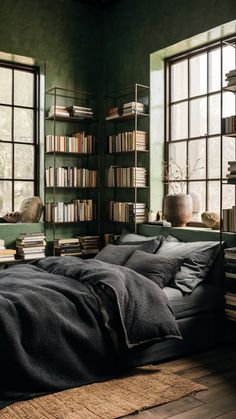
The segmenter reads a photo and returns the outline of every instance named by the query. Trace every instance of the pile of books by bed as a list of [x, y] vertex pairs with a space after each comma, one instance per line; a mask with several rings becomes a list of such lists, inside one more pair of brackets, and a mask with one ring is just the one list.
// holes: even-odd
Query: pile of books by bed
[[80, 243], [78, 238], [72, 237], [74, 238], [62, 238], [54, 240], [54, 244], [55, 254], [57, 256], [81, 256], [82, 253]]
[[27, 260], [36, 259], [40, 259], [45, 257], [45, 248], [46, 244], [45, 237], [44, 233], [40, 232], [36, 232], [34, 233], [23, 233], [17, 238], [16, 243], [17, 255], [17, 259]]
[[99, 236], [97, 235], [79, 235], [81, 236], [76, 236], [78, 239], [80, 244], [82, 255], [92, 255], [98, 253], [99, 249]]
[[5, 262], [10, 262], [15, 260], [15, 258], [16, 250], [12, 249], [6, 249], [5, 245], [5, 241], [2, 239], [0, 239], [0, 263]]

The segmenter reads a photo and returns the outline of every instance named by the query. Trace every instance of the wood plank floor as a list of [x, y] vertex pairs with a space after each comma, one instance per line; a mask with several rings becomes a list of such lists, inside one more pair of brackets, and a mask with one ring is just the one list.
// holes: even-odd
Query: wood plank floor
[[187, 356], [183, 358], [160, 364], [161, 368], [202, 384], [209, 388], [205, 391], [201, 391], [193, 396], [189, 396], [177, 401], [146, 410], [138, 414], [128, 416], [133, 419], [152, 419], [156, 418], [193, 419], [210, 419], [214, 418], [227, 419], [236, 419], [236, 342], [231, 342], [210, 350]]

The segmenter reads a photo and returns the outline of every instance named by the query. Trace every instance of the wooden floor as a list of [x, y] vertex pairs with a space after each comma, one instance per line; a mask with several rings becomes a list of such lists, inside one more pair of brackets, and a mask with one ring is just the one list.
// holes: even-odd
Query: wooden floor
[[206, 419], [210, 418], [231, 419], [236, 419], [236, 343], [231, 342], [210, 350], [165, 363], [160, 364], [162, 368], [169, 371], [202, 384], [208, 387], [208, 389], [195, 394], [194, 396], [182, 398], [181, 400], [165, 404], [158, 407], [149, 409], [138, 414], [128, 416], [133, 419], [146, 419], [163, 418], [186, 419]]

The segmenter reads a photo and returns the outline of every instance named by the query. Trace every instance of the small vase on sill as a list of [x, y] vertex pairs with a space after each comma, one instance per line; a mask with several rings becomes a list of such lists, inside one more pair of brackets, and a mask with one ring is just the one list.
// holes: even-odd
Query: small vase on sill
[[167, 221], [171, 222], [172, 227], [185, 227], [187, 222], [191, 220], [193, 210], [193, 206], [192, 197], [187, 194], [178, 194], [176, 195], [168, 195], [164, 196], [163, 203], [164, 216]]

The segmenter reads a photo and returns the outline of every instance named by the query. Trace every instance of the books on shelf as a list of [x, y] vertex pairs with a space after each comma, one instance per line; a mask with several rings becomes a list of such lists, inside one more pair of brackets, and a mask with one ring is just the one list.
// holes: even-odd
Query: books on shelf
[[124, 132], [119, 133], [116, 135], [109, 135], [108, 138], [108, 153], [124, 152], [137, 150], [140, 151], [144, 151], [148, 150], [148, 134], [146, 131], [138, 130], [134, 131]]
[[120, 110], [119, 107], [112, 107], [108, 109], [107, 108], [106, 115], [105, 119], [107, 120], [111, 120], [114, 119], [119, 118], [121, 113], [120, 114]]
[[138, 113], [142, 114], [143, 113], [147, 113], [148, 109], [146, 105], [141, 102], [137, 102], [133, 101], [131, 102], [125, 103], [123, 106], [122, 116], [134, 113]]
[[110, 166], [110, 168], [106, 170], [106, 186], [109, 187], [147, 187], [147, 169], [143, 167], [126, 167]]
[[225, 274], [226, 286], [227, 290], [225, 296], [225, 310], [226, 318], [236, 321], [236, 247], [232, 247], [230, 248], [226, 248], [224, 251], [224, 262]]
[[81, 119], [89, 119], [93, 118], [93, 111], [91, 107], [85, 107], [73, 105], [68, 107], [59, 105], [53, 105], [49, 107], [48, 116], [51, 117], [57, 116], [62, 117], [69, 118], [71, 117]]
[[55, 167], [50, 167], [45, 170], [46, 187], [76, 187], [80, 188], [85, 187], [97, 187], [97, 170], [90, 170], [85, 168], [71, 167], [61, 167], [53, 168]]
[[223, 132], [225, 135], [235, 133], [236, 131], [236, 115], [234, 115], [227, 117], [223, 118], [224, 125], [223, 130]]
[[135, 223], [143, 223], [147, 222], [147, 214], [146, 203], [123, 202], [110, 201], [108, 207], [108, 216], [109, 220], [114, 221], [120, 222]]
[[236, 206], [234, 206], [231, 208], [223, 209], [222, 211], [223, 219], [223, 223], [222, 228], [223, 226], [223, 231], [234, 232], [236, 232]]
[[74, 237], [78, 238], [80, 244], [82, 255], [90, 255], [98, 253], [100, 245], [99, 240], [99, 236], [97, 235], [77, 235]]
[[38, 232], [36, 233], [32, 233], [20, 234], [16, 241], [17, 259], [21, 259], [26, 260], [44, 258], [45, 256], [45, 248], [46, 244], [45, 237], [44, 233]]
[[64, 202], [60, 201], [54, 202], [49, 202], [45, 204], [45, 221], [48, 222], [64, 223], [69, 222], [87, 221], [91, 221], [96, 219], [96, 206], [95, 202], [91, 199], [85, 199], [87, 200], [80, 199], [76, 199], [78, 200], [73, 200], [69, 202]]
[[227, 83], [227, 87], [229, 87], [233, 85], [236, 85], [236, 69], [234, 69], [225, 74], [225, 80]]
[[236, 160], [234, 161], [229, 161], [228, 164], [228, 168], [229, 172], [226, 174], [227, 180], [229, 184], [236, 184]]
[[72, 134], [72, 136], [57, 135], [51, 134], [46, 135], [46, 141], [45, 148], [46, 152], [58, 152], [77, 153], [94, 154], [96, 145], [95, 142], [95, 136], [88, 134], [86, 136], [85, 132], [79, 132]]

